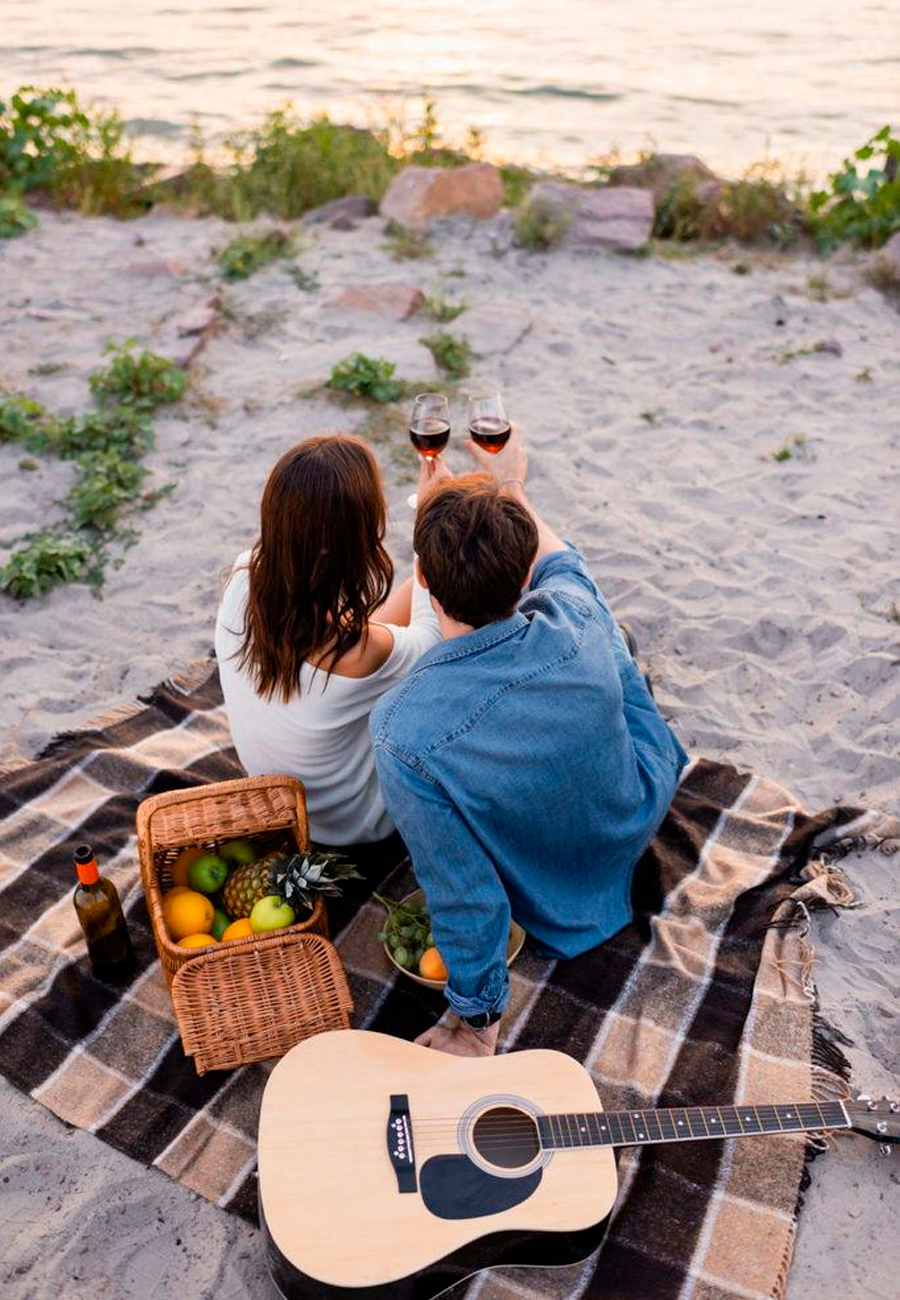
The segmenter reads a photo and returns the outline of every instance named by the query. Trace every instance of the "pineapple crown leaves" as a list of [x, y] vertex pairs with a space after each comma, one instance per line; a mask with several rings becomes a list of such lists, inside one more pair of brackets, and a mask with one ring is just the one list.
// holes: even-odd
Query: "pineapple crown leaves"
[[273, 862], [270, 872], [270, 888], [292, 906], [301, 903], [311, 910], [313, 906], [315, 892], [330, 896], [340, 896], [343, 892], [338, 882], [349, 879], [363, 879], [355, 865], [338, 854], [321, 852], [281, 856]]

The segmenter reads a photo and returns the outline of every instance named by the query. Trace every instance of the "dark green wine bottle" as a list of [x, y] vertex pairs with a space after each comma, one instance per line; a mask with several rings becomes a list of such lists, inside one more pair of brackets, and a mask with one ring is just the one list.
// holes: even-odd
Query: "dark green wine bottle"
[[88, 952], [94, 973], [102, 980], [114, 982], [126, 979], [133, 973], [135, 966], [135, 955], [115, 885], [108, 879], [100, 875], [94, 853], [88, 845], [81, 845], [75, 849], [74, 860], [79, 882], [74, 891], [74, 906], [86, 940]]

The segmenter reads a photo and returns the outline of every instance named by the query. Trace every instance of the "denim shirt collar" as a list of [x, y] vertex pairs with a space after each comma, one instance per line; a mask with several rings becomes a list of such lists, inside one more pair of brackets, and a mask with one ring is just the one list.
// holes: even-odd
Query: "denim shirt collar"
[[443, 641], [432, 647], [419, 659], [412, 672], [417, 673], [426, 667], [467, 657], [487, 648], [509, 639], [528, 626], [528, 619], [518, 609], [510, 617], [489, 623], [468, 633]]

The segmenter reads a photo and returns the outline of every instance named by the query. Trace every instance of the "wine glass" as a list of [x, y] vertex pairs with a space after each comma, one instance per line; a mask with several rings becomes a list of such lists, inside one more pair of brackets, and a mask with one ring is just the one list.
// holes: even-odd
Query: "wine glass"
[[483, 395], [470, 397], [468, 405], [468, 426], [469, 434], [475, 444], [488, 453], [495, 454], [502, 450], [509, 438], [512, 426], [506, 415], [502, 398], [498, 391]]
[[[447, 397], [438, 393], [424, 393], [415, 397], [409, 427], [409, 435], [413, 446], [423, 458], [432, 459], [439, 455], [447, 445], [450, 433], [449, 404]], [[407, 504], [413, 509], [418, 508], [418, 493], [413, 493], [408, 499]]]

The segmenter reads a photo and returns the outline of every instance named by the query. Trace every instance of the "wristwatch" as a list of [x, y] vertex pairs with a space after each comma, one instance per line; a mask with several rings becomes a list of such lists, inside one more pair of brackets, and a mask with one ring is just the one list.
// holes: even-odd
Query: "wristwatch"
[[498, 1010], [480, 1013], [469, 1017], [460, 1017], [467, 1026], [476, 1031], [481, 1031], [501, 1020], [502, 1012]]

